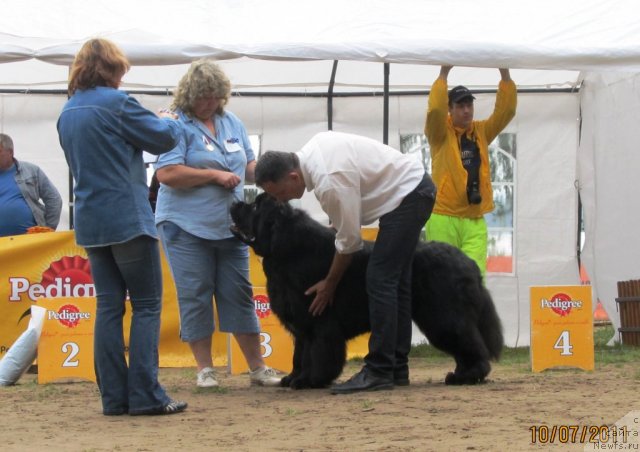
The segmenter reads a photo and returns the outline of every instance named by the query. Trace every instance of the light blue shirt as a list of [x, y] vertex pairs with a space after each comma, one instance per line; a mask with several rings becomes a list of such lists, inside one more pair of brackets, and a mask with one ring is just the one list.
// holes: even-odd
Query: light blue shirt
[[244, 199], [244, 182], [247, 163], [256, 159], [244, 126], [238, 117], [227, 111], [214, 117], [216, 133], [215, 137], [199, 120], [190, 118], [182, 112], [178, 111], [183, 130], [178, 146], [168, 153], [161, 155], [156, 165], [156, 169], [171, 165], [184, 165], [195, 168], [220, 170], [233, 172], [241, 178], [241, 182], [233, 189], [228, 189], [218, 185], [212, 184], [189, 188], [173, 188], [161, 183], [156, 206], [156, 224], [165, 221], [170, 221], [191, 234], [204, 239], [219, 240], [232, 237], [230, 227], [232, 223], [229, 212], [230, 207], [233, 203]]

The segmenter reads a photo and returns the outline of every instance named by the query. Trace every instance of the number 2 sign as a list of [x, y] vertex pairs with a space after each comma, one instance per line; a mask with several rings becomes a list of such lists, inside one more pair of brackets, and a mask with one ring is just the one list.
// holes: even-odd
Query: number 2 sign
[[95, 298], [75, 298], [53, 298], [40, 300], [39, 304], [46, 309], [43, 327], [38, 347], [37, 361], [38, 365], [38, 382], [43, 383], [63, 379], [71, 379], [75, 378], [96, 381], [94, 368], [93, 347], [93, 334], [96, 304]]
[[577, 367], [586, 370], [594, 370], [593, 319], [591, 292], [591, 286], [539, 286], [530, 288], [531, 318], [531, 343], [530, 347], [531, 355], [532, 371], [537, 372], [554, 367]]

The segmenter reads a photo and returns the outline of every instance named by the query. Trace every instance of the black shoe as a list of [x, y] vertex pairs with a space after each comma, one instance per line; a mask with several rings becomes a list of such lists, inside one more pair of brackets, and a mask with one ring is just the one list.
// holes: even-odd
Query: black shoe
[[409, 377], [409, 370], [407, 365], [394, 369], [393, 377], [393, 381], [395, 386], [409, 386], [410, 382]]
[[170, 400], [172, 401], [161, 407], [153, 409], [134, 412], [128, 413], [132, 416], [141, 415], [163, 415], [180, 413], [186, 409], [188, 405], [187, 402]]
[[388, 378], [377, 376], [365, 368], [363, 368], [346, 382], [338, 384], [332, 386], [330, 392], [333, 394], [346, 394], [363, 391], [372, 391], [388, 389], [393, 389], [394, 384], [393, 380]]

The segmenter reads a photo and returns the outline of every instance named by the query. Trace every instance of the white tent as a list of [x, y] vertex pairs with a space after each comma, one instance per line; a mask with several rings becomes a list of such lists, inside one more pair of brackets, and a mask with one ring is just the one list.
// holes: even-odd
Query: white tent
[[[262, 149], [296, 150], [313, 134], [329, 127], [382, 140], [387, 129], [389, 145], [400, 147], [400, 135], [422, 133], [428, 91], [441, 63], [456, 65], [450, 76], [450, 84], [464, 84], [477, 93], [476, 117], [490, 113], [499, 76], [496, 67], [510, 67], [520, 92], [517, 115], [506, 131], [517, 135], [516, 197], [514, 201], [513, 272], [489, 275], [487, 283], [499, 308], [509, 346], [529, 343], [529, 285], [579, 284], [577, 256], [578, 230], [578, 193], [584, 205], [586, 243], [583, 256], [595, 290], [617, 328], [615, 281], [640, 277], [634, 258], [640, 248], [640, 239], [633, 229], [640, 218], [640, 183], [633, 173], [640, 163], [633, 138], [634, 120], [640, 114], [640, 25], [633, 0], [507, 2], [498, 0], [414, 0], [288, 1], [228, 0], [138, 1], [25, 0], [5, 6], [0, 22], [0, 130], [14, 137], [17, 158], [39, 163], [65, 195], [68, 191], [68, 171], [56, 136], [55, 121], [64, 102], [68, 67], [80, 45], [89, 37], [104, 36], [120, 44], [134, 66], [125, 77], [123, 89], [133, 90], [144, 104], [153, 109], [169, 104], [170, 98], [154, 94], [171, 91], [191, 60], [201, 57], [217, 58], [232, 80], [235, 95], [228, 107], [243, 119], [249, 132], [260, 136]], [[302, 206], [317, 212], [312, 200], [305, 196]], [[69, 211], [65, 208], [61, 228], [68, 227]], [[383, 93], [386, 85], [390, 93], [386, 110]]]

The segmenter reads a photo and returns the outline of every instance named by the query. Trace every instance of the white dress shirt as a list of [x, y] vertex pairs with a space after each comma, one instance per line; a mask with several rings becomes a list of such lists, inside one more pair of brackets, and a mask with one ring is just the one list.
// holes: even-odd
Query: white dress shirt
[[366, 137], [330, 131], [317, 134], [297, 153], [306, 187], [308, 191], [313, 191], [322, 208], [327, 214], [337, 232], [335, 244], [337, 251], [342, 254], [350, 254], [362, 248], [361, 226], [373, 223], [385, 214], [394, 210], [410, 192], [416, 188], [424, 176], [425, 171], [420, 161], [404, 154], [393, 148]]

